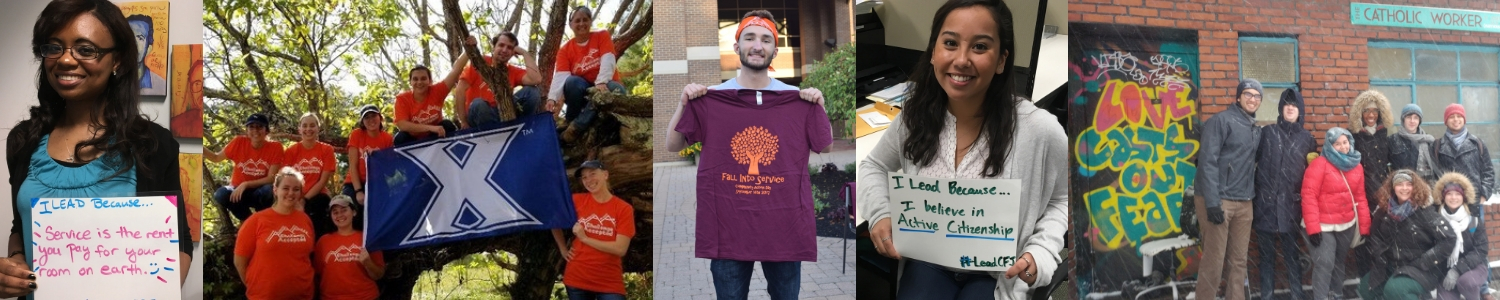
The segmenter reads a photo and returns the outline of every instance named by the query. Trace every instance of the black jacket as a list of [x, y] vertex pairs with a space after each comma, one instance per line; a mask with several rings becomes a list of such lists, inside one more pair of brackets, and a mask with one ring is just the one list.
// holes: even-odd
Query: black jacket
[[[144, 155], [146, 165], [151, 166], [150, 173], [136, 172], [138, 196], [160, 196], [169, 195], [181, 198], [183, 194], [180, 183], [178, 154], [179, 145], [169, 130], [152, 122], [150, 130], [157, 144], [156, 152]], [[7, 139], [7, 161], [10, 178], [12, 200], [16, 199], [19, 190], [29, 172], [29, 158], [38, 148], [40, 143], [25, 143], [19, 128], [25, 128], [29, 119], [16, 125], [9, 133]], [[178, 219], [179, 251], [191, 255], [194, 247], [190, 235], [191, 231], [187, 223], [185, 205], [177, 205]], [[15, 205], [12, 205], [13, 221], [10, 233], [19, 235], [22, 231], [20, 212]]]
[[[1436, 173], [1426, 174], [1422, 174], [1418, 169], [1418, 162], [1424, 158], [1421, 156], [1423, 150], [1427, 151], [1428, 159], [1431, 159], [1432, 144], [1438, 141], [1418, 127], [1417, 135], [1422, 136], [1422, 141], [1415, 140], [1403, 137], [1399, 132], [1390, 137], [1391, 143], [1389, 160], [1391, 171], [1406, 169], [1418, 171], [1426, 182], [1435, 182], [1437, 178], [1440, 174]], [[1431, 168], [1434, 166], [1427, 166]]]
[[[1381, 127], [1374, 133], [1369, 133], [1362, 129], [1353, 133], [1354, 148], [1361, 153], [1362, 157], [1360, 163], [1363, 167], [1364, 171], [1366, 195], [1375, 195], [1375, 191], [1379, 189], [1392, 169], [1389, 164], [1392, 138], [1388, 133], [1388, 129]], [[1372, 197], [1370, 201], [1370, 207], [1376, 207]]]
[[1246, 112], [1236, 104], [1212, 117], [1203, 124], [1200, 136], [1201, 151], [1197, 158], [1196, 192], [1203, 196], [1206, 207], [1220, 207], [1223, 199], [1249, 200], [1254, 197], [1255, 191], [1254, 185], [1255, 181], [1256, 153], [1260, 139], [1260, 128], [1255, 127], [1253, 114]]
[[1449, 172], [1455, 172], [1465, 175], [1474, 183], [1478, 196], [1488, 199], [1494, 191], [1495, 172], [1490, 160], [1489, 153], [1483, 141], [1471, 132], [1463, 142], [1463, 147], [1457, 147], [1444, 135], [1437, 135], [1433, 145], [1433, 154], [1436, 165], [1434, 169], [1434, 174], [1443, 174]]
[[[1299, 229], [1301, 222], [1301, 190], [1304, 173], [1308, 165], [1307, 154], [1315, 151], [1318, 145], [1313, 137], [1303, 126], [1303, 118], [1299, 117], [1295, 122], [1288, 122], [1283, 114], [1277, 118], [1277, 123], [1262, 128], [1258, 150], [1256, 154], [1258, 164], [1255, 175], [1255, 186], [1253, 227], [1256, 231], [1275, 232], [1288, 232]], [[1299, 112], [1304, 109], [1300, 96], [1293, 91], [1283, 93], [1279, 107], [1290, 105], [1296, 106]]]
[[1371, 235], [1367, 243], [1361, 247], [1374, 261], [1369, 264], [1371, 268], [1369, 276], [1371, 287], [1382, 287], [1386, 280], [1397, 275], [1405, 275], [1419, 283], [1424, 290], [1431, 290], [1437, 287], [1448, 271], [1447, 264], [1455, 243], [1456, 237], [1448, 222], [1440, 215], [1438, 206], [1429, 206], [1418, 208], [1407, 218], [1397, 221], [1384, 209], [1375, 213], [1372, 223]]
[[1463, 239], [1463, 249], [1458, 261], [1454, 267], [1460, 275], [1473, 269], [1478, 268], [1487, 268], [1488, 261], [1487, 257], [1489, 250], [1489, 243], [1486, 230], [1477, 214], [1479, 210], [1478, 204], [1467, 204], [1470, 213], [1476, 216], [1470, 216], [1469, 227], [1461, 231]]

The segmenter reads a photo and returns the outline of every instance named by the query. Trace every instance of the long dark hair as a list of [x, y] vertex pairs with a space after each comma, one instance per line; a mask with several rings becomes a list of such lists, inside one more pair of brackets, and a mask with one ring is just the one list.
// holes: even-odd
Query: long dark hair
[[1004, 169], [1017, 127], [1015, 117], [1016, 109], [1011, 78], [1012, 70], [1010, 62], [1015, 59], [1013, 28], [1009, 9], [1004, 3], [994, 0], [951, 0], [940, 8], [934, 18], [927, 49], [919, 59], [910, 80], [913, 86], [903, 114], [903, 125], [909, 133], [902, 146], [903, 156], [919, 165], [928, 165], [934, 160], [940, 143], [938, 139], [944, 124], [948, 107], [948, 98], [937, 78], [930, 61], [945, 19], [953, 11], [959, 8], [979, 6], [989, 9], [999, 30], [997, 37], [1000, 43], [1000, 48], [1007, 57], [1000, 67], [1003, 72], [995, 75], [987, 88], [984, 101], [980, 106], [983, 116], [980, 136], [989, 140], [989, 152], [981, 175], [987, 177], [998, 176]]
[[[88, 13], [95, 17], [107, 28], [109, 35], [115, 42], [114, 49], [105, 54], [115, 54], [118, 66], [106, 85], [100, 101], [102, 124], [89, 124], [97, 127], [103, 135], [77, 143], [73, 150], [75, 155], [84, 147], [93, 147], [104, 153], [104, 162], [117, 171], [107, 177], [122, 175], [131, 165], [138, 169], [137, 174], [151, 174], [143, 156], [157, 150], [157, 141], [151, 133], [152, 122], [140, 112], [140, 73], [132, 30], [119, 8], [113, 3], [103, 0], [62, 0], [52, 2], [41, 12], [34, 26], [31, 44], [35, 46], [49, 43], [52, 35], [80, 15]], [[15, 130], [21, 130], [20, 141], [10, 141], [9, 155], [16, 155], [22, 145], [38, 145], [45, 134], [49, 134], [58, 121], [62, 120], [67, 109], [67, 101], [47, 82], [46, 63], [38, 65], [37, 75], [37, 94], [40, 104], [29, 109], [29, 122]], [[34, 49], [33, 56], [39, 60], [45, 59], [39, 51]]]

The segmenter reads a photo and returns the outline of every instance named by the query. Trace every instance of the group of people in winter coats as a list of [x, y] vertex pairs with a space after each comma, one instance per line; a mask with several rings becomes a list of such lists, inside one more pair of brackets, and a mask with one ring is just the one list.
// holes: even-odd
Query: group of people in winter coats
[[[1362, 299], [1420, 299], [1435, 293], [1441, 299], [1479, 299], [1488, 279], [1488, 240], [1482, 223], [1482, 203], [1494, 192], [1495, 172], [1483, 140], [1467, 131], [1465, 107], [1451, 103], [1441, 114], [1446, 130], [1434, 136], [1421, 129], [1423, 111], [1415, 103], [1404, 106], [1399, 119], [1392, 119], [1389, 100], [1377, 90], [1359, 93], [1350, 109], [1349, 129], [1337, 127], [1327, 129], [1322, 147], [1303, 125], [1303, 99], [1294, 88], [1281, 93], [1276, 123], [1257, 127], [1254, 116], [1264, 91], [1257, 80], [1245, 79], [1236, 87], [1236, 105], [1207, 119], [1201, 129], [1195, 197], [1203, 249], [1196, 290], [1197, 299], [1215, 299], [1223, 281], [1227, 300], [1246, 297], [1246, 251], [1253, 236], [1259, 249], [1259, 296], [1265, 299], [1308, 299], [1303, 291], [1298, 240], [1304, 240], [1311, 256], [1311, 299], [1342, 298], [1346, 258], [1351, 255], [1361, 263], [1356, 266], [1360, 279], [1356, 291]], [[1290, 294], [1275, 295], [1274, 279], [1285, 273]], [[1283, 273], [1274, 269], [1278, 255], [1286, 264]]]

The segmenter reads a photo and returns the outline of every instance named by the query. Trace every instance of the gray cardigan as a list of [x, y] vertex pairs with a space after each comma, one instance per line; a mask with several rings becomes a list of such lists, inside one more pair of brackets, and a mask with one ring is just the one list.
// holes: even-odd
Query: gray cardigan
[[[1005, 169], [997, 179], [1020, 179], [1025, 189], [1020, 195], [1022, 200], [1017, 256], [1030, 251], [1037, 264], [1038, 273], [1034, 285], [1047, 286], [1061, 259], [1057, 254], [1064, 245], [1064, 235], [1068, 227], [1068, 144], [1066, 134], [1054, 115], [1035, 107], [1030, 101], [1017, 98], [1017, 130]], [[887, 173], [900, 171], [914, 173], [920, 168], [911, 161], [903, 158], [901, 144], [908, 132], [902, 125], [902, 118], [899, 114], [886, 131], [885, 135], [858, 167], [860, 210], [862, 217], [872, 223], [891, 216], [888, 207]], [[998, 281], [996, 288], [996, 299], [1024, 299], [1031, 288], [1018, 278], [1004, 279], [1003, 272], [990, 272]]]

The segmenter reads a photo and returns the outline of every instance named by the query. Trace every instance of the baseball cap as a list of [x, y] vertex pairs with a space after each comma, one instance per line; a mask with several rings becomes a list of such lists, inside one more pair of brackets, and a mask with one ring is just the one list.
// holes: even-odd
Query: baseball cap
[[338, 205], [342, 205], [346, 207], [352, 208], [352, 201], [350, 197], [346, 195], [333, 196], [329, 203], [329, 209], [333, 208], [333, 207]]
[[592, 168], [593, 169], [605, 169], [605, 167], [600, 160], [589, 160], [582, 163], [578, 169], [574, 173], [575, 178], [580, 178], [583, 170]]
[[267, 115], [256, 113], [258, 114], [253, 114], [248, 117], [244, 123], [247, 126], [256, 123], [258, 123], [264, 126], [268, 126], [269, 121]]
[[361, 119], [370, 113], [381, 114], [380, 110], [374, 105], [365, 105], [359, 109], [359, 115]]

